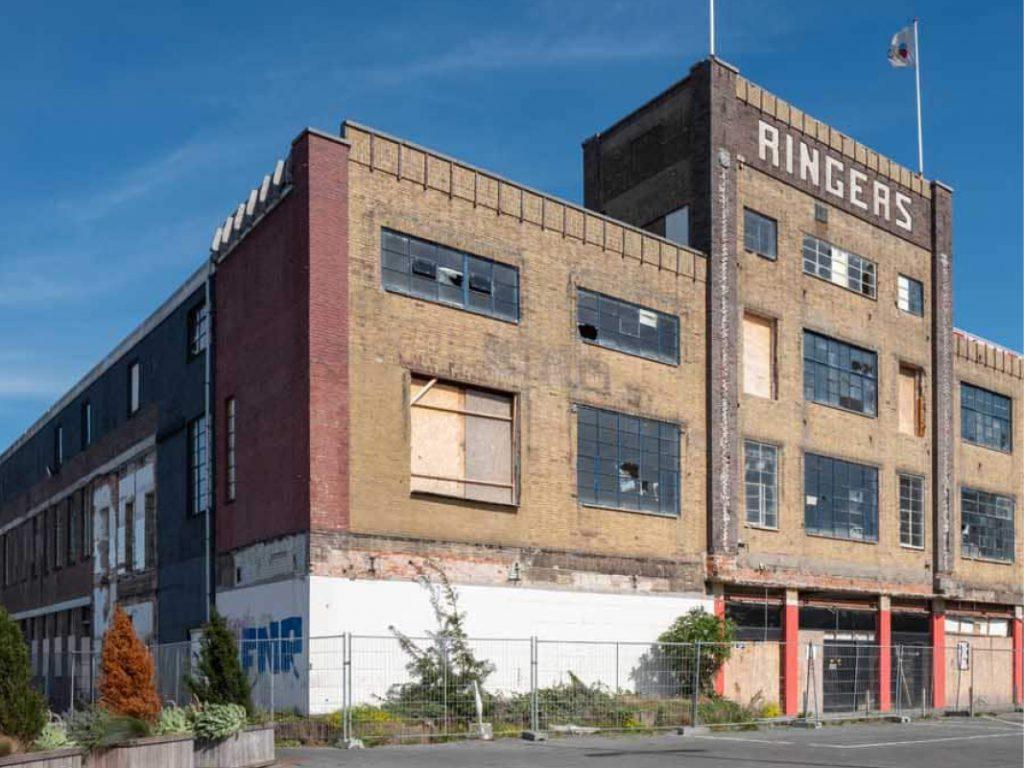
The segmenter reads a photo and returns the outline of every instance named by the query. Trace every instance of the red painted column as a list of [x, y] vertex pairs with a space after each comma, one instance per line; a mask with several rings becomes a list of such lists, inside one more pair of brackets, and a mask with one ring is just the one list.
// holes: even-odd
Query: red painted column
[[891, 660], [892, 656], [891, 643], [891, 605], [889, 596], [880, 596], [877, 618], [876, 642], [878, 646], [878, 702], [880, 711], [887, 712], [891, 710]]
[[[724, 696], [725, 692], [725, 666], [724, 664], [717, 670], [714, 681], [714, 688], [717, 696]], [[725, 619], [725, 601], [724, 596], [717, 588], [714, 600], [714, 606], [715, 616], [720, 619]]]
[[931, 618], [932, 662], [932, 707], [938, 709], [945, 708], [946, 641], [945, 634], [945, 609], [944, 602], [936, 599], [933, 603]]
[[1015, 616], [1012, 621], [1013, 672], [1014, 688], [1014, 703], [1019, 706], [1024, 704], [1024, 629], [1020, 607], [1015, 607]]
[[782, 626], [782, 638], [784, 644], [782, 650], [781, 690], [782, 708], [784, 714], [788, 716], [794, 716], [798, 714], [799, 641], [799, 615], [798, 594], [796, 590], [787, 590], [783, 609]]

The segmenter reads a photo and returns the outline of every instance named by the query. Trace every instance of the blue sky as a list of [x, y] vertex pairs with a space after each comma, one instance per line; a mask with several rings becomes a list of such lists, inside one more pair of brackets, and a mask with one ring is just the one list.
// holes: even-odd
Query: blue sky
[[[215, 225], [246, 195], [306, 124], [335, 132], [342, 118], [353, 118], [573, 200], [581, 200], [581, 141], [679, 78], [707, 52], [705, 0], [459, 2], [139, 3], [135, 9], [97, 1], [86, 3], [21, 3], [8, 9], [0, 38], [0, 81], [4, 98], [0, 135], [5, 150], [0, 223], [0, 449], [10, 442], [156, 306], [203, 260]], [[916, 162], [912, 72], [892, 70], [884, 57], [890, 35], [915, 14], [921, 17], [926, 172], [955, 187], [955, 312], [957, 325], [1013, 348], [1022, 349], [1022, 20], [1019, 0], [971, 4], [951, 2], [776, 0], [718, 0], [718, 53], [773, 92], [910, 167]]]

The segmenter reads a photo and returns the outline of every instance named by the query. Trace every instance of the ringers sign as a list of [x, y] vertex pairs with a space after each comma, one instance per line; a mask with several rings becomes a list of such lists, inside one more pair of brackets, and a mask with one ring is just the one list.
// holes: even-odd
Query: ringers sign
[[756, 124], [745, 107], [741, 122], [745, 135], [741, 142], [746, 145], [745, 159], [748, 163], [809, 193], [836, 207], [865, 219], [921, 246], [930, 249], [930, 204], [928, 200], [846, 156], [801, 133], [757, 115]]

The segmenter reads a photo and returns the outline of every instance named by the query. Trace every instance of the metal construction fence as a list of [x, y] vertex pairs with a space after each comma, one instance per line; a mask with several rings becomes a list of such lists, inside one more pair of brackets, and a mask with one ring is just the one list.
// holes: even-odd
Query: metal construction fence
[[[946, 710], [995, 711], [1013, 707], [1013, 651], [994, 642], [956, 643], [945, 649], [945, 663], [935, 670], [930, 646], [913, 644], [886, 646], [839, 638], [800, 644], [796, 657], [797, 686], [786, 682], [785, 645], [779, 642], [739, 642], [728, 645], [545, 640], [539, 638], [469, 639], [464, 646], [435, 637], [409, 638], [344, 634], [336, 637], [241, 640], [240, 660], [251, 682], [254, 707], [273, 716], [280, 738], [307, 743], [333, 743], [354, 737], [368, 743], [434, 740], [490, 733], [501, 736], [528, 729], [552, 732], [672, 729], [695, 724], [738, 724], [785, 720], [780, 702], [782, 688], [797, 692], [797, 717], [812, 720], [930, 712], [937, 680], [944, 688]], [[99, 652], [91, 653], [50, 653], [34, 659], [38, 683], [57, 712], [82, 706], [98, 698]], [[152, 646], [157, 687], [163, 701], [185, 705], [192, 699], [187, 679], [195, 673], [199, 644], [187, 642]], [[879, 687], [887, 666], [889, 681], [887, 696]]]

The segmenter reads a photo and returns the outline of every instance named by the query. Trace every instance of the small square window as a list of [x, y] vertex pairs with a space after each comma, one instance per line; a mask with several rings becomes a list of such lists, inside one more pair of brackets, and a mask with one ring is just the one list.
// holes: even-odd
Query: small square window
[[897, 294], [897, 303], [900, 310], [907, 313], [919, 316], [923, 316], [923, 285], [921, 282], [903, 275], [898, 275]]
[[816, 221], [823, 223], [828, 223], [828, 207], [820, 202], [816, 202], [814, 205], [814, 217]]

